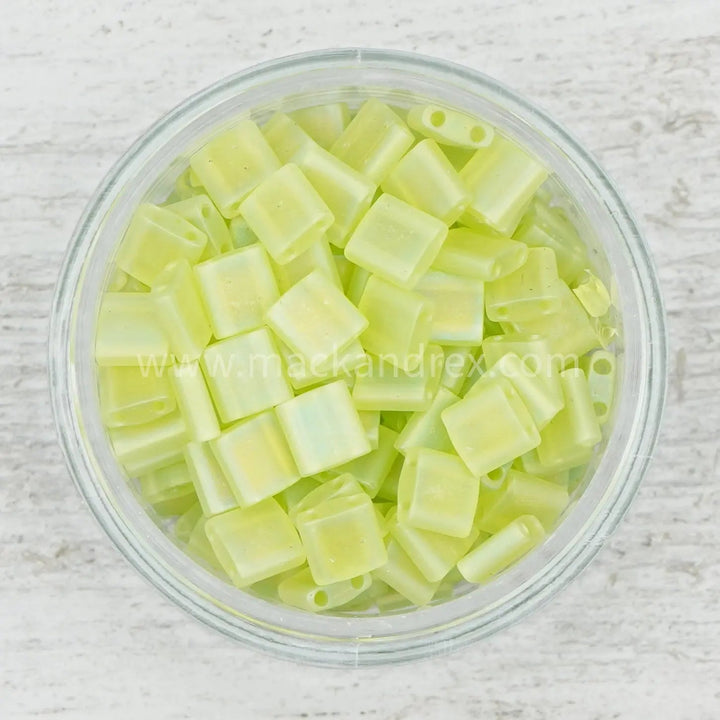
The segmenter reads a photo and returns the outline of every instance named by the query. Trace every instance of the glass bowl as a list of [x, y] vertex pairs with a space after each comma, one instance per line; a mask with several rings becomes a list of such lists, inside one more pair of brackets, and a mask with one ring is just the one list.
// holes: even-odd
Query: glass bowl
[[[187, 100], [150, 128], [111, 169], [87, 206], [72, 239], [60, 273], [52, 313], [49, 347], [50, 384], [56, 423], [67, 464], [78, 489], [107, 534], [138, 571], [189, 614], [246, 645], [290, 659], [324, 665], [349, 666], [396, 662], [444, 653], [502, 629], [533, 610], [573, 579], [597, 552], [626, 511], [645, 472], [657, 438], [666, 384], [666, 332], [658, 282], [647, 248], [630, 213], [607, 175], [569, 134], [537, 108], [488, 77], [465, 67], [414, 54], [376, 50], [344, 49], [295, 55], [256, 66], [221, 81]], [[116, 247], [132, 212], [141, 200], [163, 201], [191, 154], [208, 136], [245, 114], [262, 121], [275, 110], [343, 100], [355, 105], [370, 93], [398, 107], [422, 100], [434, 100], [479, 115], [528, 148], [552, 170], [554, 182], [574, 199], [571, 211], [602, 277], [611, 282], [622, 330], [616, 343], [621, 376], [607, 443], [585, 476], [584, 489], [545, 543], [487, 585], [470, 588], [456, 598], [418, 610], [371, 616], [323, 616], [279, 606], [236, 589], [200, 567], [167, 537], [138, 502], [112, 452], [100, 419], [93, 354], [93, 339], [98, 306]]]

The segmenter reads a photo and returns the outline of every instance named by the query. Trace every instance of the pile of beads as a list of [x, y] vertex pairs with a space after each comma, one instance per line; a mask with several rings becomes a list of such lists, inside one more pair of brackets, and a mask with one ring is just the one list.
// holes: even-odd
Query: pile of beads
[[95, 346], [101, 414], [116, 458], [156, 517], [170, 518], [174, 537], [196, 561], [240, 588], [307, 611], [382, 612], [450, 597], [461, 582], [484, 583], [538, 545], [565, 512], [611, 414], [616, 372], [615, 354], [606, 348], [611, 337], [611, 294], [591, 269], [588, 253], [568, 215], [546, 195], [547, 169], [525, 150], [484, 122], [449, 108], [428, 104], [398, 111], [371, 97], [354, 114], [343, 102], [275, 114], [261, 127], [245, 118], [195, 151], [165, 205], [139, 205], [121, 242], [99, 312]]

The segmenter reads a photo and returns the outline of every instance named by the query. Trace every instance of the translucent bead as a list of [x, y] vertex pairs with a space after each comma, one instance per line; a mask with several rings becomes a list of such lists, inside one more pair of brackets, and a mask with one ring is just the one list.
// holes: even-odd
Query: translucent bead
[[124, 289], [130, 277], [128, 274], [118, 268], [114, 268], [109, 277], [106, 288], [106, 291], [111, 292], [118, 292]]
[[480, 148], [460, 172], [460, 176], [471, 193], [471, 202], [466, 213], [473, 219], [487, 224], [503, 234], [510, 235], [516, 228], [526, 207], [534, 194], [547, 177], [547, 171], [536, 159], [527, 154], [525, 150], [513, 142], [497, 134], [489, 146]]
[[197, 362], [172, 366], [168, 373], [172, 385], [179, 409], [186, 423], [190, 439], [201, 442], [209, 440], [220, 434], [220, 428], [216, 413], [207, 385]]
[[200, 260], [204, 260], [232, 249], [232, 239], [227, 225], [215, 206], [207, 195], [199, 194], [184, 200], [168, 205], [167, 209], [179, 215], [189, 222], [206, 235], [208, 241]]
[[170, 262], [184, 258], [191, 263], [195, 263], [204, 252], [207, 242], [206, 234], [177, 214], [168, 209], [149, 204], [141, 204], [135, 212], [118, 250], [115, 261], [118, 267], [145, 284], [151, 286], [157, 276]]
[[371, 274], [369, 271], [359, 266], [350, 263], [352, 270], [346, 290], [346, 296], [356, 307], [359, 303]]
[[246, 589], [252, 594], [275, 603], [280, 603], [279, 586], [282, 582], [296, 574], [300, 571], [307, 568], [306, 564], [277, 574], [254, 583]]
[[376, 496], [382, 483], [388, 474], [398, 454], [394, 446], [398, 436], [396, 432], [381, 425], [379, 429], [379, 440], [377, 448], [358, 458], [335, 468], [335, 472], [351, 474], [357, 480], [368, 495], [372, 498]]
[[377, 449], [379, 444], [380, 412], [378, 411], [360, 411], [358, 414], [365, 429], [369, 444], [373, 450]]
[[187, 260], [179, 260], [168, 265], [156, 278], [153, 284], [151, 294], [159, 319], [169, 343], [170, 350], [177, 360], [184, 362], [195, 360], [199, 357], [211, 339], [212, 333], [208, 319], [201, 302], [192, 269]]
[[447, 226], [439, 220], [388, 194], [383, 194], [376, 200], [360, 222], [345, 248], [345, 255], [349, 260], [384, 279], [406, 288], [412, 288], [429, 268], [439, 252], [447, 233]]
[[314, 581], [322, 585], [343, 581], [372, 571], [386, 563], [388, 558], [378, 521], [372, 502], [364, 493], [351, 496], [329, 499], [310, 509], [299, 513], [296, 518], [296, 523], [307, 554], [307, 559]]
[[346, 580], [328, 585], [319, 585], [315, 583], [309, 568], [300, 571], [296, 574], [282, 581], [277, 588], [281, 600], [291, 606], [312, 612], [328, 610], [341, 606], [353, 600], [368, 588], [371, 584], [372, 580], [369, 574], [362, 575]]
[[177, 539], [184, 543], [188, 542], [193, 529], [199, 520], [203, 517], [200, 503], [196, 500], [192, 505], [179, 516], [174, 526], [174, 533]]
[[387, 546], [387, 562], [373, 572], [373, 577], [383, 581], [412, 603], [418, 606], [423, 606], [429, 604], [437, 589], [439, 582], [430, 582], [422, 574], [407, 554], [396, 541], [391, 539]]
[[429, 139], [420, 142], [407, 153], [395, 166], [382, 183], [383, 191], [394, 196], [450, 225], [458, 219], [469, 203], [469, 194], [454, 168], [435, 142]]
[[598, 422], [602, 425], [608, 420], [612, 407], [615, 391], [617, 368], [617, 362], [614, 354], [604, 350], [599, 350], [581, 360], [581, 366], [586, 372], [593, 405]]
[[551, 531], [560, 516], [567, 506], [569, 501], [567, 490], [557, 484], [517, 470], [509, 470], [504, 486], [498, 492], [492, 493], [491, 500], [482, 502], [478, 526], [480, 530], [490, 533], [496, 533], [511, 522], [522, 516], [531, 514], [539, 520], [547, 532]]
[[471, 369], [475, 364], [478, 351], [478, 347], [448, 346], [443, 346], [445, 359], [441, 381], [441, 386], [446, 388], [456, 395], [460, 393], [466, 378]]
[[197, 182], [197, 178], [189, 166], [178, 176], [175, 182], [172, 198], [179, 200], [183, 200], [202, 193], [202, 186]]
[[[539, 431], [548, 424], [562, 408], [564, 404], [563, 393], [557, 369], [547, 362], [542, 362], [538, 359], [528, 358], [524, 360], [514, 353], [508, 353], [502, 357], [488, 369], [482, 380], [467, 392], [471, 396], [485, 381], [502, 376], [510, 382], [529, 411]], [[530, 367], [532, 361], [534, 368]]]
[[400, 433], [396, 441], [396, 448], [405, 455], [415, 448], [426, 448], [446, 452], [453, 452], [453, 447], [441, 418], [442, 411], [453, 404], [459, 401], [459, 397], [445, 388], [440, 387], [430, 406], [426, 411], [414, 413]]
[[276, 495], [275, 498], [287, 513], [293, 508], [306, 496], [315, 489], [320, 486], [320, 481], [315, 478], [307, 477], [297, 481]]
[[322, 272], [315, 270], [306, 276], [283, 294], [277, 302], [267, 311], [266, 322], [281, 340], [311, 363], [311, 368], [317, 372], [322, 371], [345, 348], [364, 331], [368, 323], [358, 310]]
[[212, 441], [211, 446], [219, 465], [235, 496], [242, 506], [249, 506], [283, 491], [299, 480], [300, 476], [282, 430], [275, 414], [269, 411], [233, 426]]
[[247, 222], [243, 217], [238, 215], [229, 221], [229, 231], [231, 236], [232, 246], [234, 249], [238, 249], [259, 243], [259, 238], [251, 229]]
[[592, 448], [603, 438], [594, 407], [588, 382], [583, 371], [578, 368], [571, 368], [560, 373], [565, 406], [541, 432], [542, 441], [538, 447], [538, 459], [545, 467], [556, 472], [587, 463], [592, 453]]
[[458, 227], [449, 230], [447, 238], [433, 264], [433, 268], [446, 272], [475, 278], [481, 281], [490, 282], [505, 276], [516, 270], [526, 262], [529, 249], [522, 243], [512, 240], [481, 233], [467, 228]]
[[333, 255], [337, 270], [342, 286], [343, 290], [347, 293], [348, 286], [355, 267], [343, 254], [335, 254]]
[[497, 335], [485, 338], [482, 344], [483, 355], [486, 367], [491, 367], [495, 364], [505, 355], [509, 353], [514, 353], [530, 365], [545, 366], [551, 355], [547, 340], [539, 335], [535, 335], [519, 333], [509, 333], [502, 335]]
[[352, 371], [366, 362], [366, 355], [362, 346], [359, 341], [355, 340], [339, 352], [330, 362], [324, 361], [320, 364], [304, 357], [295, 352], [282, 342], [278, 340], [278, 348], [284, 360], [288, 378], [293, 388], [300, 390], [313, 386], [338, 376], [349, 383], [352, 379]]
[[544, 539], [544, 531], [540, 522], [532, 516], [527, 515], [516, 519], [494, 535], [484, 541], [459, 561], [457, 566], [462, 575], [468, 582], [479, 583], [484, 582], [505, 569], [521, 558]]
[[293, 506], [289, 510], [289, 516], [294, 523], [297, 517], [300, 513], [314, 508], [328, 500], [341, 497], [350, 497], [363, 494], [363, 490], [358, 482], [352, 475], [345, 473], [323, 482], [317, 487], [310, 491]]
[[279, 298], [278, 286], [267, 254], [261, 245], [252, 245], [211, 259], [196, 266], [195, 272], [204, 305], [211, 323], [214, 336], [219, 340], [233, 335], [260, 327], [263, 323], [265, 311]]
[[99, 366], [137, 366], [146, 367], [150, 365], [162, 367], [172, 362], [168, 341], [158, 318], [154, 304], [149, 294], [141, 293], [119, 292], [121, 293], [104, 293], [99, 310], [95, 343], [95, 359]]
[[188, 539], [186, 550], [191, 557], [192, 557], [207, 569], [226, 578], [227, 576], [215, 553], [206, 533], [207, 518], [201, 517], [197, 522]]
[[342, 286], [333, 254], [325, 237], [321, 237], [307, 250], [290, 262], [283, 264], [272, 263], [274, 273], [281, 293], [286, 291], [304, 277], [314, 270], [318, 270], [341, 290]]
[[[514, 461], [505, 463], [501, 466], [490, 471], [485, 475], [480, 477], [481, 490], [486, 489], [494, 491], [500, 489], [505, 483], [508, 473], [513, 465]], [[482, 496], [478, 511], [480, 511], [482, 507]]]
[[475, 150], [473, 149], [442, 145], [441, 149], [456, 170], [459, 171], [467, 164], [474, 154]]
[[205, 517], [210, 517], [238, 507], [240, 504], [215, 456], [209, 443], [189, 442], [184, 449], [184, 457]]
[[337, 466], [370, 452], [370, 445], [346, 384], [341, 379], [308, 391], [278, 406], [276, 412], [300, 472], [304, 476], [312, 475]]
[[205, 528], [210, 543], [225, 571], [237, 587], [245, 587], [266, 578], [302, 565], [305, 560], [305, 553], [297, 533], [287, 515], [273, 498], [269, 498], [248, 508], [240, 508], [208, 519]]
[[568, 472], [567, 470], [558, 471], [553, 468], [549, 468], [543, 465], [538, 458], [537, 449], [534, 449], [517, 458], [513, 463], [513, 468], [521, 470], [529, 474], [537, 476], [547, 480], [552, 481]]
[[197, 502], [197, 497], [185, 462], [179, 462], [153, 471], [139, 478], [139, 482], [143, 499], [149, 503], [160, 516], [169, 516], [182, 514]]
[[148, 423], [110, 429], [108, 432], [115, 455], [130, 477], [144, 474], [163, 466], [171, 464], [181, 459], [183, 446], [187, 439], [187, 429], [184, 421], [178, 412], [174, 412]]
[[484, 294], [483, 283], [476, 279], [453, 275], [442, 272], [432, 271], [424, 275], [416, 285], [416, 291], [430, 300], [432, 310], [432, 323], [430, 337], [432, 341], [442, 344], [477, 346], [482, 342], [484, 318]]
[[374, 182], [379, 183], [412, 145], [415, 137], [397, 114], [377, 99], [371, 98], [366, 101], [330, 149], [332, 153], [345, 163], [367, 177]]
[[280, 162], [256, 124], [249, 120], [244, 120], [229, 130], [211, 140], [193, 155], [190, 161], [191, 167], [224, 217], [233, 218], [240, 213], [240, 206], [244, 199], [262, 182], [274, 173], [280, 166]]
[[343, 132], [351, 120], [351, 113], [346, 103], [330, 103], [328, 104], [307, 107], [294, 111], [290, 115], [295, 122], [302, 127], [314, 141], [327, 150], [331, 148]]
[[343, 162], [327, 151], [312, 143], [304, 146], [294, 155], [292, 161], [300, 168], [332, 213], [334, 221], [327, 231], [327, 238], [334, 245], [340, 248], [344, 248], [350, 235], [371, 205], [377, 186], [366, 177]]
[[457, 455], [420, 448], [406, 455], [398, 486], [398, 521], [409, 526], [464, 539], [470, 534], [478, 502], [479, 480], [470, 473]]
[[408, 125], [417, 132], [426, 137], [431, 138], [444, 145], [456, 147], [475, 149], [488, 146], [494, 138], [494, 129], [489, 125], [473, 117], [460, 112], [436, 105], [429, 104], [412, 107], [409, 111], [407, 118]]
[[289, 262], [311, 247], [328, 229], [334, 221], [333, 215], [321, 197], [296, 165], [288, 163], [264, 180], [241, 204], [242, 215], [275, 261], [279, 263]]
[[573, 289], [573, 292], [580, 301], [586, 311], [591, 317], [596, 318], [603, 316], [607, 313], [612, 303], [609, 292], [601, 280], [588, 270], [585, 270], [581, 276], [577, 284]]
[[202, 356], [201, 365], [221, 421], [227, 423], [261, 412], [290, 399], [292, 392], [282, 367], [282, 362], [272, 337], [267, 329], [263, 328], [244, 334], [234, 336], [208, 346]]
[[361, 336], [363, 347], [369, 352], [378, 356], [383, 360], [407, 371], [415, 369], [421, 362], [423, 350], [429, 340], [433, 320], [431, 303], [418, 293], [402, 289], [376, 276], [371, 276], [368, 280], [357, 308], [370, 324]]
[[384, 363], [376, 358], [369, 357], [367, 366], [356, 371], [356, 380], [352, 394], [356, 407], [360, 410], [422, 411], [429, 408], [439, 386], [443, 363], [442, 349], [436, 345], [427, 345], [421, 364], [412, 371], [406, 372], [388, 363]]
[[413, 411], [381, 411], [381, 423], [387, 427], [399, 433], [407, 424], [413, 414]]
[[390, 535], [396, 540], [418, 568], [426, 579], [431, 582], [440, 582], [456, 564], [468, 551], [478, 537], [479, 531], [473, 526], [468, 536], [464, 538], [460, 538], [412, 527], [398, 522], [397, 514], [391, 511], [387, 517], [390, 528]]
[[511, 384], [503, 377], [490, 382], [483, 383], [481, 388], [470, 396], [444, 410], [441, 415], [454, 448], [474, 475], [483, 475], [537, 446], [540, 442], [540, 436], [528, 411]]
[[100, 367], [98, 373], [98, 385], [101, 414], [106, 427], [117, 427], [140, 424], [153, 421], [173, 411], [177, 406], [168, 377], [163, 371], [156, 372], [149, 368], [147, 372], [137, 367]]
[[310, 137], [294, 120], [284, 113], [277, 111], [267, 122], [262, 129], [263, 134], [268, 143], [282, 163], [288, 163], [296, 152], [306, 144], [314, 144]]

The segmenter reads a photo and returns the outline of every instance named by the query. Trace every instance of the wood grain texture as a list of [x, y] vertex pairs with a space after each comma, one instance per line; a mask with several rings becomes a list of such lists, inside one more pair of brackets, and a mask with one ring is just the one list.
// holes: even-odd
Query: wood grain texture
[[[95, 1], [3, 0], [0, 24], [0, 462], [0, 718], [308, 718], [595, 720], [715, 720], [720, 714], [720, 7], [717, 0], [575, 0], [418, 3], [407, 0], [319, 0], [228, 3], [166, 0]], [[662, 439], [650, 472], [628, 517], [589, 570], [542, 611], [495, 638], [440, 660], [389, 669], [325, 671], [279, 662], [248, 651], [193, 622], [144, 582], [120, 557], [83, 506], [61, 461], [50, 418], [46, 373], [47, 318], [56, 272], [70, 233], [93, 188], [121, 152], [160, 114], [221, 76], [277, 55], [335, 45], [385, 46], [422, 52], [465, 63], [500, 79], [543, 106], [574, 132], [614, 176], [646, 231], [663, 283], [671, 336], [671, 384]]]

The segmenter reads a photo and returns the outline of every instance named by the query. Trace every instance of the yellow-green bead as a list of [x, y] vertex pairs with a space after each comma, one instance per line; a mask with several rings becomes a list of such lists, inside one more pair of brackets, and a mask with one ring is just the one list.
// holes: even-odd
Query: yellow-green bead
[[334, 254], [333, 256], [336, 266], [338, 275], [341, 281], [342, 287], [346, 295], [352, 274], [355, 267], [343, 254]]
[[317, 143], [324, 149], [329, 150], [341, 135], [351, 120], [351, 113], [346, 103], [339, 102], [313, 106], [302, 108], [290, 113], [291, 118]]
[[365, 429], [369, 444], [373, 450], [377, 449], [379, 444], [380, 424], [380, 411], [359, 411], [358, 414]]
[[278, 286], [267, 254], [263, 247], [257, 244], [227, 253], [199, 264], [195, 268], [195, 273], [202, 298], [215, 338], [221, 339], [262, 326], [265, 312], [279, 297]]
[[313, 508], [328, 500], [340, 497], [351, 497], [357, 495], [362, 495], [364, 492], [357, 479], [348, 473], [345, 473], [332, 478], [322, 481], [319, 486], [312, 489], [293, 505], [289, 510], [289, 516], [294, 523], [297, 517], [300, 513]]
[[393, 503], [397, 503], [397, 491], [401, 472], [405, 456], [398, 454], [390, 470], [380, 486], [378, 493], [376, 497]]
[[469, 194], [454, 168], [435, 142], [428, 139], [417, 144], [398, 162], [382, 183], [383, 191], [394, 196], [450, 225], [458, 219], [469, 203]]
[[128, 282], [130, 276], [122, 270], [118, 268], [114, 268], [111, 273], [107, 282], [106, 291], [111, 292], [119, 292], [124, 289]]
[[346, 580], [370, 572], [387, 562], [387, 554], [376, 514], [372, 502], [364, 493], [330, 499], [300, 513], [296, 516], [296, 523], [306, 551], [308, 564], [315, 582], [322, 585]]
[[500, 378], [484, 383], [476, 392], [444, 410], [441, 415], [454, 448], [474, 475], [479, 477], [539, 445], [540, 436], [530, 414], [513, 387], [505, 378]]
[[295, 507], [302, 499], [315, 489], [320, 486], [320, 481], [313, 477], [306, 477], [298, 480], [277, 494], [275, 498], [284, 510], [290, 514], [291, 509]]
[[170, 198], [178, 201], [187, 199], [202, 193], [202, 186], [197, 182], [197, 178], [189, 167], [178, 176], [174, 184], [174, 190]]
[[288, 163], [264, 180], [241, 204], [240, 211], [250, 227], [273, 259], [279, 263], [289, 262], [311, 247], [330, 227], [334, 221], [331, 211], [296, 164]]
[[454, 147], [474, 149], [485, 147], [491, 143], [494, 137], [494, 129], [489, 125], [467, 114], [434, 104], [427, 104], [412, 107], [408, 112], [407, 117], [408, 125], [415, 131], [423, 136], [431, 138], [444, 145]]
[[197, 362], [186, 364], [172, 366], [168, 372], [169, 377], [179, 409], [186, 423], [190, 439], [201, 442], [209, 440], [221, 433], [216, 413], [205, 379]]
[[189, 555], [206, 568], [226, 579], [227, 575], [224, 570], [210, 542], [206, 533], [207, 518], [201, 517], [192, 530], [188, 539], [186, 549]]
[[412, 449], [425, 448], [445, 452], [453, 452], [453, 447], [441, 418], [441, 413], [448, 407], [459, 401], [459, 397], [444, 387], [440, 387], [427, 410], [414, 413], [401, 431], [395, 443], [396, 448], [406, 456]]
[[240, 505], [209, 443], [189, 442], [184, 449], [184, 457], [199, 500], [205, 517], [209, 517], [225, 512]]
[[276, 410], [279, 421], [301, 474], [306, 477], [350, 461], [371, 451], [363, 425], [354, 406], [345, 381], [339, 380], [308, 391], [278, 406]]
[[383, 194], [374, 202], [353, 233], [345, 249], [345, 256], [354, 263], [387, 280], [406, 288], [412, 288], [429, 268], [438, 254], [447, 234], [447, 226], [436, 218], [388, 194]]
[[192, 268], [186, 260], [178, 260], [168, 265], [156, 278], [153, 284], [151, 294], [159, 319], [169, 343], [170, 350], [178, 361], [185, 362], [196, 360], [201, 354], [211, 339], [212, 331], [199, 294]]
[[602, 425], [609, 419], [615, 392], [617, 369], [617, 361], [614, 354], [605, 350], [598, 350], [581, 360], [581, 366], [586, 372], [593, 405], [598, 421]]
[[349, 261], [352, 269], [348, 282], [346, 290], [346, 296], [355, 306], [359, 305], [359, 303], [371, 274], [369, 271]]
[[227, 225], [215, 206], [207, 195], [200, 194], [166, 206], [167, 209], [179, 215], [189, 222], [206, 235], [208, 241], [200, 261], [228, 251], [232, 248], [232, 239]]
[[482, 349], [486, 367], [491, 367], [505, 355], [513, 352], [526, 362], [531, 363], [535, 362], [543, 365], [552, 359], [547, 340], [541, 336], [521, 333], [509, 333], [501, 335], [497, 335], [485, 338], [482, 344]]
[[372, 97], [364, 103], [355, 116], [330, 148], [332, 154], [374, 182], [379, 183], [412, 145], [414, 138], [413, 134], [397, 114], [386, 105]]
[[227, 423], [261, 412], [290, 399], [292, 392], [284, 372], [281, 358], [270, 332], [265, 327], [251, 332], [231, 337], [208, 346], [201, 357], [201, 365], [212, 397], [222, 422]]
[[337, 287], [342, 290], [342, 286], [333, 254], [326, 238], [321, 236], [308, 250], [289, 262], [284, 264], [272, 263], [273, 270], [278, 283], [279, 290], [282, 294], [314, 270], [318, 270]]
[[297, 533], [287, 515], [273, 498], [269, 498], [248, 508], [239, 508], [208, 519], [205, 528], [210, 543], [223, 568], [237, 587], [245, 587], [261, 580], [302, 565], [305, 560], [305, 553]]
[[260, 242], [256, 234], [252, 231], [247, 222], [243, 217], [239, 215], [229, 220], [228, 226], [231, 239], [232, 249], [238, 249], [252, 245]]
[[98, 386], [101, 414], [106, 427], [117, 427], [140, 424], [153, 421], [173, 411], [177, 405], [168, 376], [161, 367], [159, 373], [149, 367], [146, 371], [138, 367], [101, 367], [98, 371]]
[[350, 385], [353, 379], [352, 373], [355, 368], [366, 362], [366, 355], [362, 346], [356, 339], [340, 351], [329, 364], [324, 358], [322, 363], [314, 362], [295, 352], [279, 340], [277, 344], [284, 361], [288, 379], [295, 390], [303, 390], [338, 376]]
[[456, 395], [460, 394], [466, 379], [471, 370], [476, 365], [476, 357], [479, 351], [477, 347], [457, 346], [443, 346], [445, 360], [440, 385]]
[[417, 606], [423, 606], [429, 604], [439, 586], [439, 582], [430, 582], [422, 574], [396, 540], [392, 539], [387, 544], [387, 560], [385, 564], [373, 572], [373, 577], [381, 580], [397, 591], [402, 596]]
[[117, 253], [116, 262], [118, 267], [145, 284], [151, 286], [159, 273], [171, 262], [182, 259], [194, 264], [202, 255], [207, 244], [206, 234], [179, 215], [166, 208], [148, 204], [141, 204], [137, 209], [124, 236]]
[[190, 161], [191, 167], [224, 217], [232, 218], [240, 214], [240, 207], [243, 201], [258, 185], [280, 168], [280, 162], [256, 124], [249, 120], [243, 120], [229, 130], [212, 139], [193, 155]]
[[283, 580], [278, 586], [278, 594], [281, 600], [291, 606], [312, 612], [316, 612], [328, 610], [344, 605], [353, 600], [370, 587], [372, 580], [369, 574], [366, 574], [328, 585], [319, 585], [315, 583], [308, 567]]
[[591, 272], [586, 270], [581, 276], [577, 284], [573, 289], [573, 292], [580, 301], [587, 313], [594, 318], [599, 318], [607, 313], [612, 303], [609, 292], [603, 282]]
[[194, 528], [198, 522], [203, 517], [202, 508], [197, 498], [192, 505], [179, 516], [174, 526], [174, 533], [177, 539], [183, 543], [187, 543]]
[[315, 144], [310, 137], [294, 120], [284, 113], [277, 111], [267, 122], [262, 129], [263, 134], [268, 143], [282, 163], [288, 163], [295, 153], [306, 144]]
[[139, 482], [143, 499], [147, 501], [159, 515], [164, 516], [181, 515], [197, 502], [197, 496], [186, 465], [183, 461], [154, 470], [139, 478]]
[[418, 293], [400, 288], [374, 275], [368, 279], [358, 305], [358, 309], [370, 324], [360, 337], [365, 350], [402, 369], [408, 371], [415, 369], [421, 362], [423, 349], [429, 342], [433, 319], [431, 302]]

